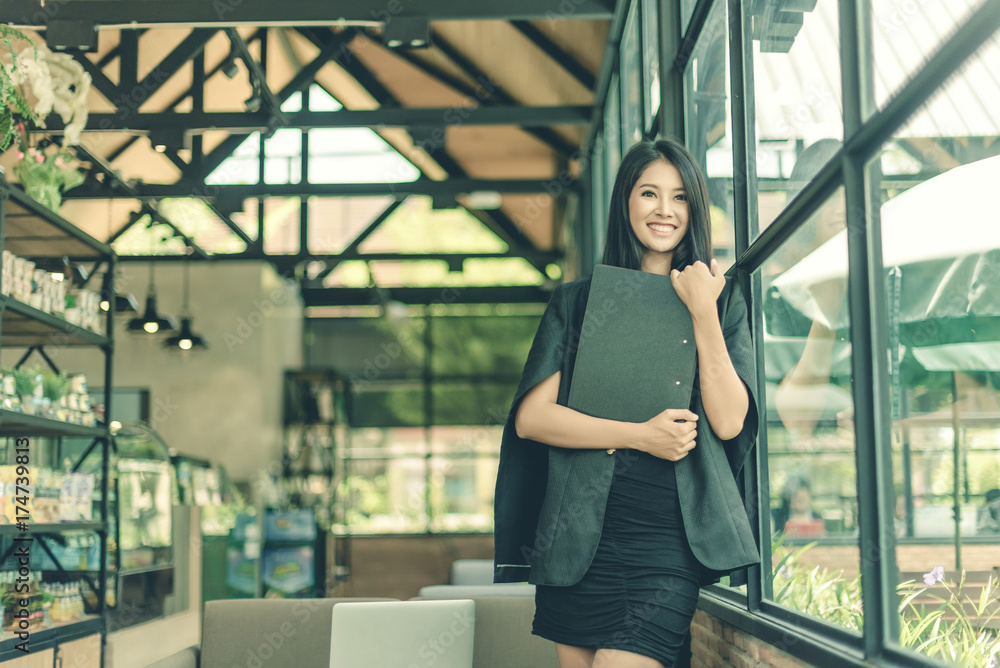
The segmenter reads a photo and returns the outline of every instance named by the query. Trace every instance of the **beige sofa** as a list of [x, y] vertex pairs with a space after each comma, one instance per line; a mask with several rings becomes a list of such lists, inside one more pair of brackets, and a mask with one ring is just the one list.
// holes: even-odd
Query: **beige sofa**
[[[340, 602], [394, 599], [331, 598], [327, 599], [250, 599], [211, 601], [204, 606], [201, 648], [189, 648], [147, 668], [230, 668], [237, 666], [252, 668], [279, 666], [294, 668], [329, 668], [332, 608]], [[439, 590], [433, 598], [471, 598], [476, 604], [473, 668], [559, 668], [553, 644], [530, 634], [535, 599], [531, 596], [447, 596]]]

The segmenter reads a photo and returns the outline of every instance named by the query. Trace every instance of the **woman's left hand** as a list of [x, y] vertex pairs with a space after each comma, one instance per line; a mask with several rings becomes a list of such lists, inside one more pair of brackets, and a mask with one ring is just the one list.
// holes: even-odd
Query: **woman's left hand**
[[673, 269], [670, 274], [673, 286], [677, 294], [693, 316], [701, 314], [716, 313], [716, 303], [725, 285], [725, 277], [716, 260], [711, 259], [711, 269], [701, 261], [696, 262], [681, 271]]

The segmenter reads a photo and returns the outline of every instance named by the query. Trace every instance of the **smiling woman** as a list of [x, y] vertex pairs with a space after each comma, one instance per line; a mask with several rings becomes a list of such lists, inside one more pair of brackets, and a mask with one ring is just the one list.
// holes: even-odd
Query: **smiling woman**
[[[705, 181], [689, 152], [672, 139], [636, 143], [623, 159], [612, 192], [604, 264], [668, 277], [691, 318], [699, 368], [688, 408], [666, 409], [643, 423], [606, 419], [575, 410], [566, 405], [577, 349], [564, 343], [580, 331], [590, 292], [590, 276], [557, 287], [542, 318], [503, 432], [495, 502], [496, 581], [536, 583], [536, 613], [531, 632], [555, 642], [561, 668], [596, 665], [658, 667], [675, 665], [696, 608], [699, 586], [759, 559], [749, 522], [734, 481], [756, 437], [757, 409], [749, 389], [756, 383], [744, 302], [712, 258]], [[635, 393], [660, 391], [661, 382], [635, 388]], [[690, 339], [676, 341], [678, 356], [689, 350]], [[671, 317], [665, 304], [653, 304], [662, 319]]]

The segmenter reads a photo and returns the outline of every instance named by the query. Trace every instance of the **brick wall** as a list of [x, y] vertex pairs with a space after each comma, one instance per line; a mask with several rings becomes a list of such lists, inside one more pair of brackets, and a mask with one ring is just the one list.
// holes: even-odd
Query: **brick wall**
[[691, 668], [814, 668], [812, 664], [804, 663], [778, 648], [768, 644], [698, 609], [691, 624]]

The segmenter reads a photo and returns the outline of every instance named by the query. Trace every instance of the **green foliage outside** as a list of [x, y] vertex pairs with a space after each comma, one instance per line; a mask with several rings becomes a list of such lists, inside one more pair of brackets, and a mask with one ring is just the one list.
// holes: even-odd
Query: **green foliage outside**
[[[975, 596], [967, 592], [964, 569], [959, 583], [943, 581], [936, 568], [924, 577], [944, 586], [947, 596], [940, 595], [936, 588], [923, 582], [909, 581], [898, 584], [899, 604], [900, 644], [924, 655], [962, 666], [981, 668], [994, 668], [1000, 658], [1000, 631], [996, 628], [1000, 619], [1000, 583], [994, 575]], [[831, 572], [819, 566], [809, 567], [802, 563], [802, 557], [817, 544], [811, 543], [794, 550], [784, 547], [780, 538], [771, 550], [778, 560], [773, 570], [773, 600], [777, 603], [860, 633], [863, 626], [863, 616], [860, 574], [851, 579], [845, 578], [842, 570]]]

